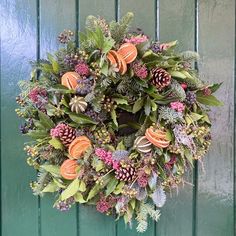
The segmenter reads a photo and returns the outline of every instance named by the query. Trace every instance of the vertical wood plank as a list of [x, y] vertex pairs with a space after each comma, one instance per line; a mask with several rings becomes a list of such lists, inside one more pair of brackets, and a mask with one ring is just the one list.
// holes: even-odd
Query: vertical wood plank
[[234, 173], [233, 158], [233, 135], [234, 103], [233, 99], [234, 95], [234, 63], [235, 41], [233, 32], [235, 31], [235, 0], [215, 1], [209, 1], [199, 0], [199, 48], [202, 59], [199, 67], [202, 77], [207, 80], [213, 82], [225, 82], [217, 94], [225, 105], [219, 109], [214, 109], [211, 115], [213, 122], [213, 143], [209, 155], [204, 161], [206, 172], [199, 170], [199, 184], [198, 207], [198, 226], [197, 224], [198, 235], [210, 235], [218, 236], [222, 235], [229, 236], [234, 235], [233, 208], [233, 177]]
[[[75, 17], [76, 15], [75, 0], [69, 0], [65, 1], [61, 0], [40, 0], [40, 58], [45, 58], [47, 52], [52, 53], [58, 49], [59, 45], [57, 38], [58, 34], [65, 29], [75, 30], [76, 26], [76, 21]], [[41, 230], [42, 236], [53, 236], [68, 235], [73, 236], [77, 235], [76, 208], [74, 205], [69, 212], [61, 212], [53, 208], [52, 207], [55, 200], [53, 196], [47, 195], [41, 199]]]
[[[195, 19], [194, 14], [195, 0], [181, 0], [174, 2], [170, 0], [160, 0], [160, 42], [166, 42], [176, 40], [180, 41], [178, 46], [180, 50], [194, 50], [194, 25]], [[168, 194], [166, 205], [162, 208], [162, 215], [160, 221], [157, 225], [157, 235], [167, 235], [165, 236], [173, 235], [177, 236], [192, 235], [192, 216], [193, 212], [192, 210], [194, 202], [193, 201], [193, 186], [185, 184], [184, 188], [180, 187], [179, 189], [179, 193], [175, 192], [171, 194]], [[188, 173], [185, 178], [188, 182], [192, 183], [192, 175]]]
[[[138, 1], [134, 0], [124, 1], [126, 0], [121, 0], [120, 3], [119, 10], [120, 8], [120, 18], [128, 12], [133, 12], [134, 14], [134, 20], [132, 24], [132, 28], [131, 29], [141, 28], [144, 32], [147, 35], [152, 39], [154, 40], [156, 35], [156, 14], [155, 16], [156, 6], [155, 1], [151, 0], [140, 0]], [[138, 234], [136, 230], [136, 224], [133, 224], [132, 229], [129, 229], [129, 227], [125, 225], [123, 219], [121, 219], [118, 223], [117, 232], [117, 236], [121, 236], [125, 235], [134, 236]], [[147, 231], [142, 234], [144, 236], [150, 236], [155, 235], [155, 223], [150, 219], [149, 219]]]
[[[95, 206], [86, 206], [80, 205], [78, 210], [79, 212], [78, 216], [79, 222], [79, 236], [89, 235], [104, 236], [104, 235], [109, 236], [116, 236], [116, 224], [114, 221], [115, 219], [110, 216], [106, 216], [96, 211]], [[85, 20], [88, 15], [100, 16], [104, 18], [108, 21], [114, 19], [115, 15], [115, 6], [114, 1], [108, 0], [79, 0], [79, 28], [82, 32], [85, 27]]]
[[28, 62], [36, 59], [36, 6], [35, 1], [23, 0], [13, 1], [15, 0], [3, 0], [0, 7], [1, 17], [1, 195], [2, 235], [6, 236], [19, 235], [38, 235], [38, 211], [37, 198], [33, 196], [28, 183], [34, 178], [35, 173], [31, 168], [27, 166], [25, 154], [23, 151], [23, 143], [27, 141], [19, 133], [18, 127], [20, 123], [14, 111], [16, 107], [15, 97], [19, 92], [17, 82], [24, 79], [29, 79], [30, 66]]

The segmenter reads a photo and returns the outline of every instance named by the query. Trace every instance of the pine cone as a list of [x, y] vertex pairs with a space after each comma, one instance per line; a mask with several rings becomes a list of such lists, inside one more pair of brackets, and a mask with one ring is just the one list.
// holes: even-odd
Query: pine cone
[[134, 166], [132, 163], [128, 163], [126, 164], [121, 164], [121, 165], [117, 171], [115, 172], [116, 176], [115, 177], [120, 180], [122, 181], [129, 182], [133, 181], [135, 178], [136, 174]]
[[55, 128], [51, 129], [50, 134], [53, 137], [59, 138], [61, 141], [65, 146], [69, 146], [69, 145], [76, 137], [76, 130], [70, 126], [66, 124], [62, 123], [59, 123]]
[[67, 125], [67, 128], [66, 126], [61, 136], [60, 135], [60, 139], [65, 146], [69, 146], [69, 145], [76, 137], [76, 130], [73, 128]]
[[71, 108], [72, 113], [73, 112], [77, 112], [75, 113], [83, 112], [85, 111], [87, 107], [87, 103], [84, 99], [83, 97], [75, 96], [72, 98], [71, 99], [69, 104]]
[[151, 83], [159, 89], [162, 89], [170, 84], [171, 80], [171, 76], [168, 72], [161, 68], [156, 68], [151, 71], [152, 75]]

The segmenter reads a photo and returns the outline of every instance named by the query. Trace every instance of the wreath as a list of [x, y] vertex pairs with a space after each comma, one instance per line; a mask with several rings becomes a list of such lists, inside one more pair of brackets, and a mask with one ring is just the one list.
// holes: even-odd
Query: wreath
[[[54, 207], [65, 212], [75, 203], [95, 205], [99, 212], [124, 218], [125, 223], [131, 224], [132, 219], [137, 219], [137, 232], [144, 232], [147, 228], [148, 215], [156, 222], [160, 216], [160, 209], [166, 202], [166, 192], [185, 182], [184, 173], [193, 167], [194, 160], [201, 160], [208, 150], [211, 142], [211, 124], [208, 114], [208, 106], [219, 106], [223, 104], [213, 94], [222, 84], [211, 84], [201, 80], [192, 63], [200, 58], [197, 53], [192, 51], [178, 52], [176, 48], [177, 42], [162, 43], [153, 41], [139, 29], [129, 30], [129, 26], [133, 17], [133, 13], [128, 13], [118, 22], [113, 21], [108, 23], [101, 17], [88, 16], [86, 22], [86, 31], [75, 38], [71, 30], [65, 30], [57, 37], [63, 45], [55, 54], [47, 54], [47, 58], [32, 62], [32, 71], [30, 80], [19, 81], [21, 92], [16, 99], [19, 107], [15, 112], [26, 121], [20, 127], [21, 132], [34, 140], [26, 143], [24, 150], [28, 153], [27, 163], [39, 172], [36, 180], [30, 184], [34, 194], [42, 196], [46, 193], [55, 193], [56, 199]], [[79, 48], [76, 42], [79, 37]]]

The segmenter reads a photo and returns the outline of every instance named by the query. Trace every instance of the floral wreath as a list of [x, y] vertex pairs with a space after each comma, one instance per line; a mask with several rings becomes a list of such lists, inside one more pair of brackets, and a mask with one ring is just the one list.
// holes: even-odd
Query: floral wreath
[[15, 112], [26, 120], [19, 130], [34, 140], [26, 144], [24, 148], [28, 156], [27, 163], [38, 171], [38, 179], [30, 184], [34, 194], [42, 196], [46, 193], [56, 193], [57, 199], [53, 207], [65, 212], [75, 203], [94, 204], [99, 212], [124, 218], [125, 223], [131, 224], [133, 218], [137, 220], [137, 232], [144, 232], [147, 228], [148, 215], [156, 222], [160, 216], [160, 209], [166, 202], [166, 192], [184, 182], [184, 173], [193, 167], [194, 160], [201, 160], [208, 150], [211, 142], [210, 128], [211, 124], [208, 114], [208, 106], [219, 106], [223, 104], [212, 95], [222, 84], [209, 84], [200, 80], [193, 63], [199, 57], [197, 53], [192, 51], [176, 52], [176, 41], [165, 43], [152, 41], [140, 29], [128, 30], [133, 17], [133, 13], [128, 13], [118, 22], [113, 21], [109, 24], [101, 17], [87, 16], [85, 33], [79, 33], [79, 47], [77, 46], [73, 31], [66, 30], [57, 37], [64, 46], [53, 55], [47, 53], [47, 59], [34, 62], [30, 80], [18, 82], [22, 92], [16, 99], [20, 106]]

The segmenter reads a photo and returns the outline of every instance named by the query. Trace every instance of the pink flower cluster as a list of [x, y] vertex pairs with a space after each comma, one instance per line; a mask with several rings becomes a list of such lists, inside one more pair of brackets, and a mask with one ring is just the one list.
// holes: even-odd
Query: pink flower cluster
[[87, 77], [90, 73], [89, 66], [84, 62], [80, 62], [75, 66], [75, 70], [79, 75]]
[[50, 135], [53, 137], [59, 137], [63, 134], [63, 130], [69, 126], [63, 123], [61, 123], [59, 124], [55, 127], [50, 130]]
[[167, 169], [171, 169], [174, 164], [175, 164], [177, 160], [176, 156], [175, 156], [171, 157], [171, 158], [169, 162], [165, 164], [165, 166]]
[[137, 182], [140, 187], [146, 187], [148, 183], [148, 177], [144, 172], [144, 174], [138, 177]]
[[95, 154], [106, 164], [113, 167], [113, 169], [117, 170], [119, 167], [119, 162], [115, 160], [113, 160], [112, 156], [112, 152], [104, 150], [103, 148], [96, 148], [95, 150]]
[[48, 100], [47, 96], [47, 92], [46, 89], [37, 87], [35, 88], [34, 88], [30, 91], [28, 96], [31, 101], [39, 108], [41, 108], [46, 104]]
[[114, 206], [115, 200], [113, 197], [109, 197], [107, 198], [103, 196], [102, 195], [96, 205], [97, 212], [98, 211], [102, 213], [104, 213], [108, 212], [109, 209], [112, 208], [113, 204]]
[[137, 61], [133, 63], [132, 66], [134, 73], [137, 77], [141, 79], [145, 79], [147, 77], [148, 73], [147, 67], [145, 65], [138, 61]]
[[178, 112], [183, 112], [185, 108], [185, 105], [183, 103], [176, 101], [178, 102], [172, 102], [170, 103], [170, 107]]
[[144, 42], [148, 40], [148, 37], [145, 35], [140, 35], [136, 36], [132, 36], [131, 38], [126, 38], [123, 40], [127, 43], [131, 43], [136, 45]]

